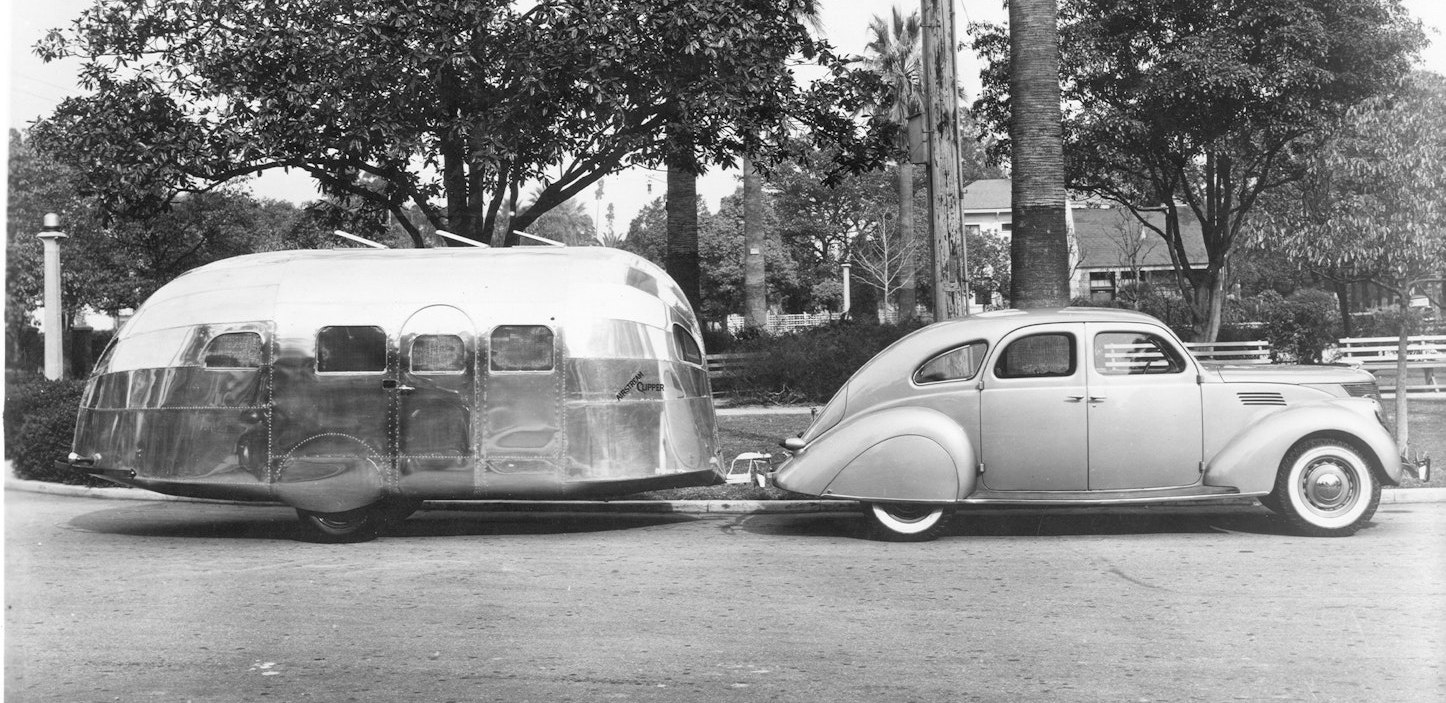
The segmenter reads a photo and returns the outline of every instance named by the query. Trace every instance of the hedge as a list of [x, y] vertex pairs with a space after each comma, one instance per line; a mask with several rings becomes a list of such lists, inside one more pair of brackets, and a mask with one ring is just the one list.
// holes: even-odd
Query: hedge
[[85, 385], [85, 381], [73, 380], [50, 381], [36, 374], [7, 372], [3, 422], [5, 431], [4, 456], [12, 462], [15, 475], [22, 479], [92, 486], [113, 484], [80, 473], [56, 467], [53, 462], [65, 458], [71, 450], [78, 409]]

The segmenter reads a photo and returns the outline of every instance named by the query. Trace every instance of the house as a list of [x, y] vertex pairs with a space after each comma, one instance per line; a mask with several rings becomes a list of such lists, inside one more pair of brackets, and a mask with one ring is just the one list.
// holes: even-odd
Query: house
[[[1168, 290], [1174, 290], [1174, 270], [1169, 250], [1163, 238], [1143, 225], [1129, 210], [1119, 207], [1107, 207], [1096, 201], [1085, 203], [1067, 201], [1071, 264], [1070, 296], [1104, 302], [1117, 298], [1122, 290], [1137, 282], [1156, 283]], [[1012, 234], [1011, 185], [1010, 179], [983, 179], [967, 184], [961, 192], [961, 207], [966, 232], [1007, 237]], [[1202, 267], [1206, 258], [1199, 222], [1185, 210], [1181, 222], [1189, 263]], [[1143, 213], [1150, 223], [1163, 230], [1165, 217], [1162, 210]]]
[[[1167, 242], [1152, 229], [1146, 227], [1134, 213], [1122, 207], [1071, 208], [1071, 297], [1103, 302], [1116, 299], [1124, 288], [1139, 283], [1155, 284], [1156, 289], [1175, 291], [1174, 267]], [[1195, 267], [1203, 267], [1207, 259], [1199, 222], [1189, 211], [1183, 211], [1180, 224], [1188, 262]], [[1164, 230], [1166, 214], [1160, 210], [1141, 213], [1152, 226]]]

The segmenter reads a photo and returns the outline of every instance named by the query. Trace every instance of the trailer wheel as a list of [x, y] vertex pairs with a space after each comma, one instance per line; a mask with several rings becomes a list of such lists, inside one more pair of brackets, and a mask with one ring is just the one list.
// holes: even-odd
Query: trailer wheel
[[305, 537], [310, 541], [325, 543], [349, 543], [369, 541], [377, 536], [381, 517], [377, 511], [369, 507], [340, 513], [320, 513], [297, 509]]

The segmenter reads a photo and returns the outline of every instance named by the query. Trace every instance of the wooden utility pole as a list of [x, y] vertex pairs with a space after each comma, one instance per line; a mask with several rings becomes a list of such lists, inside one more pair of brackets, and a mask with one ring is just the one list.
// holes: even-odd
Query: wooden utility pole
[[935, 321], [968, 315], [967, 276], [967, 249], [962, 223], [959, 135], [960, 118], [956, 61], [957, 47], [952, 0], [921, 0], [924, 77], [924, 128], [929, 148], [928, 170], [930, 193], [929, 205]]

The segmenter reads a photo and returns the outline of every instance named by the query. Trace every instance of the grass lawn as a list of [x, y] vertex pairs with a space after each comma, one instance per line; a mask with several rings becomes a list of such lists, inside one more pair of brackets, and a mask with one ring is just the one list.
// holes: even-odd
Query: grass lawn
[[[729, 462], [740, 453], [749, 452], [773, 453], [776, 461], [784, 456], [777, 442], [786, 437], [795, 436], [806, 428], [810, 421], [810, 415], [777, 413], [752, 415], [723, 415], [719, 417], [719, 435], [724, 461]], [[1413, 400], [1408, 407], [1410, 445], [1416, 453], [1431, 456], [1433, 460], [1433, 477], [1428, 484], [1409, 478], [1403, 480], [1402, 487], [1446, 487], [1446, 400]], [[668, 490], [648, 493], [639, 497], [663, 499], [730, 500], [758, 500], [783, 498], [788, 494], [778, 489], [761, 489], [755, 486], [731, 485]], [[1387, 398], [1383, 404], [1388, 419], [1394, 432], [1394, 399]]]

